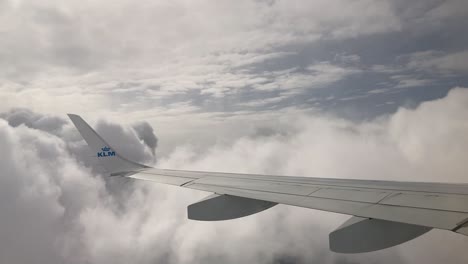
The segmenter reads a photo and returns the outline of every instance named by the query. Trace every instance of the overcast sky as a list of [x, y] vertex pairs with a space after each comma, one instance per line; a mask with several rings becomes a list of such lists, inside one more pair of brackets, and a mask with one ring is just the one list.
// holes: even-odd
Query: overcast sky
[[248, 218], [218, 223], [200, 223], [186, 220], [186, 206], [208, 194], [147, 183], [136, 183], [103, 178], [99, 167], [91, 159], [87, 148], [66, 117], [66, 113], [80, 114], [128, 157], [147, 164], [173, 168], [330, 177], [425, 181], [468, 182], [468, 28], [468, 0], [404, 0], [232, 1], [156, 1], [102, 0], [38, 1], [0, 0], [0, 147], [1, 151], [0, 198], [0, 262], [11, 263], [293, 263], [311, 263], [467, 263], [468, 238], [447, 232], [433, 231], [416, 240], [394, 248], [374, 253], [348, 256], [328, 252], [328, 232], [346, 220], [345, 216], [283, 206], [279, 206]]

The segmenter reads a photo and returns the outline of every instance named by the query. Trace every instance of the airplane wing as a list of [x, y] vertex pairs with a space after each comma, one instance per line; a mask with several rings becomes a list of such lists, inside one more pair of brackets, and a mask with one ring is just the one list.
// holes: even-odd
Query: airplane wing
[[329, 242], [331, 251], [345, 253], [358, 253], [379, 250], [400, 244], [422, 235], [434, 228], [448, 230], [468, 236], [468, 184], [381, 181], [282, 176], [247, 174], [160, 169], [146, 166], [129, 160], [119, 154], [80, 117], [69, 113], [70, 118], [91, 149], [96, 153], [96, 157], [111, 175], [156, 182], [214, 193], [202, 200], [188, 206], [188, 218], [196, 220], [212, 221], [234, 219], [263, 211], [277, 204], [284, 204], [350, 215], [353, 216], [329, 235]]

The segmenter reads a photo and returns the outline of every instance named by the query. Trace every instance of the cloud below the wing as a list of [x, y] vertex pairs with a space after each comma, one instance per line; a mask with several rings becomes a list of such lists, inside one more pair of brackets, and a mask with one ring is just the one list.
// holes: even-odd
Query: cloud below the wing
[[[121, 179], [104, 179], [86, 158], [85, 151], [76, 151], [85, 146], [69, 122], [60, 117], [48, 116], [22, 109], [2, 114], [0, 121], [0, 146], [4, 154], [0, 162], [2, 170], [0, 181], [0, 209], [2, 213], [0, 255], [10, 263], [152, 263], [156, 262], [173, 263], [290, 263], [352, 263], [356, 262], [403, 263], [423, 262], [427, 263], [462, 262], [468, 259], [463, 249], [468, 241], [466, 237], [445, 232], [434, 231], [402, 246], [374, 253], [358, 255], [340, 255], [329, 252], [327, 246], [327, 234], [344, 220], [345, 216], [280, 205], [253, 216], [225, 222], [199, 222], [186, 220], [186, 206], [207, 195], [201, 192]], [[466, 182], [466, 151], [468, 145], [466, 117], [468, 113], [468, 89], [453, 89], [444, 99], [422, 103], [415, 109], [400, 109], [394, 114], [363, 123], [357, 123], [321, 114], [303, 116], [280, 127], [270, 127], [268, 132], [240, 138], [231, 144], [209, 145], [196, 149], [186, 145], [159, 159], [158, 166], [175, 168], [277, 174], [398, 180]], [[106, 121], [98, 121], [96, 127], [112, 144], [121, 146], [121, 152], [141, 161], [154, 162], [153, 151], [157, 141], [152, 128], [146, 125], [124, 126]], [[434, 252], [429, 257], [427, 251]]]

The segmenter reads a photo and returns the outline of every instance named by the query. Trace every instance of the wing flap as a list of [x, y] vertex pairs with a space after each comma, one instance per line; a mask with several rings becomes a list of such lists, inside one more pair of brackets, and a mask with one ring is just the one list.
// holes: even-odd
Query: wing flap
[[462, 234], [466, 236], [468, 236], [468, 219], [464, 219], [466, 220], [460, 225], [460, 227], [455, 230], [453, 230], [457, 233]]
[[355, 214], [357, 216], [380, 219], [424, 226], [448, 230], [452, 230], [458, 227], [461, 221], [468, 218], [468, 213], [450, 211], [438, 210], [419, 208], [399, 206], [395, 206], [376, 204], [371, 206], [364, 208]]
[[463, 212], [468, 212], [468, 197], [464, 196], [450, 196], [438, 194], [428, 193], [412, 194], [400, 193], [393, 196], [387, 198], [380, 202], [381, 204], [412, 207], [432, 209], [439, 210], [445, 210]]

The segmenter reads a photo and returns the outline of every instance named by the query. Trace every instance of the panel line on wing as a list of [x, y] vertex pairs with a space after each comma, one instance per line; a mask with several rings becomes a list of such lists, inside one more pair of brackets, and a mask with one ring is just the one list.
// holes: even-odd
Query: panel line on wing
[[[307, 186], [321, 188], [333, 187], [337, 188], [364, 189], [371, 191], [381, 191], [400, 192], [402, 191], [407, 192], [435, 194], [448, 194], [459, 195], [465, 198], [468, 194], [468, 191], [462, 192], [451, 190], [440, 190], [436, 187], [424, 186], [425, 183], [408, 182], [409, 185], [416, 184], [423, 184], [420, 186], [394, 186], [396, 185], [387, 186], [384, 184], [395, 184], [390, 182], [382, 181], [352, 180], [348, 180], [341, 182], [341, 180], [332, 178], [328, 179], [320, 178], [321, 179], [313, 178], [309, 178], [305, 177], [305, 179], [310, 179], [310, 181], [298, 181], [294, 179], [296, 177], [280, 176], [271, 176], [275, 179], [270, 178], [265, 175], [247, 174], [234, 174], [224, 175], [228, 173], [219, 173], [221, 174], [197, 172], [197, 174], [201, 174], [199, 179], [212, 178], [221, 178], [237, 180], [247, 180], [251, 181], [264, 182], [292, 184], [303, 186]], [[448, 186], [442, 186], [438, 188], [454, 188], [458, 186], [447, 184], [442, 184]], [[406, 182], [396, 182], [403, 185]], [[418, 188], [430, 188], [422, 190]], [[280, 180], [277, 178], [286, 178]], [[349, 182], [347, 181], [357, 181], [355, 182]], [[170, 172], [177, 172], [173, 170]], [[173, 176], [172, 174], [166, 176]], [[367, 182], [370, 185], [366, 185]], [[189, 174], [188, 171], [185, 172]]]

